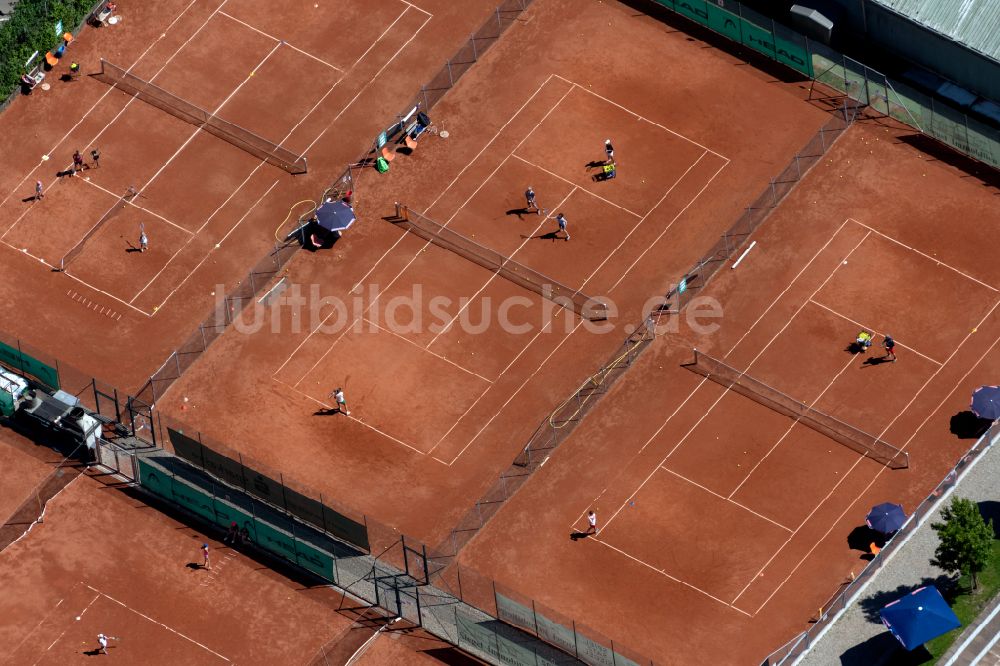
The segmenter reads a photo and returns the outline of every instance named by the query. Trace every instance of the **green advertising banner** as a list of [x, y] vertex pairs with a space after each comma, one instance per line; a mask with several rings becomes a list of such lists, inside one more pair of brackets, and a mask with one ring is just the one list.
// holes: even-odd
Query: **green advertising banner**
[[[751, 48], [811, 78], [813, 72], [811, 58], [803, 43], [798, 44], [775, 35], [773, 31], [773, 24], [769, 26], [762, 26], [727, 10], [715, 3], [704, 0], [654, 0], [659, 4], [728, 38]], [[796, 35], [790, 30], [784, 29], [789, 36]]]
[[289, 534], [234, 507], [221, 499], [217, 499], [179, 478], [169, 475], [156, 464], [137, 458], [140, 485], [154, 494], [174, 503], [220, 527], [227, 528], [234, 521], [241, 527], [246, 527], [255, 544], [332, 582], [336, 582], [334, 575], [333, 558], [330, 554], [294, 538]]
[[22, 352], [16, 348], [0, 342], [0, 362], [20, 374], [29, 375], [51, 389], [56, 390], [60, 388], [58, 373], [56, 369]]

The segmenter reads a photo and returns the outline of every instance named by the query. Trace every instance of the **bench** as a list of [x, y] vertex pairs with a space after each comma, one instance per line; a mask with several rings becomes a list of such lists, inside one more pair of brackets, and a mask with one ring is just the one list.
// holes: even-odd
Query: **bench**
[[107, 21], [116, 9], [115, 3], [108, 0], [103, 0], [92, 13], [90, 23], [96, 27], [101, 27], [106, 25]]

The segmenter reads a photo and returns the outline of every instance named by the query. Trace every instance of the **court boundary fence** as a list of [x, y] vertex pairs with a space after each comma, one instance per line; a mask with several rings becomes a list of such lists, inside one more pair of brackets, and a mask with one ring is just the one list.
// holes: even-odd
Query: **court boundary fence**
[[996, 169], [1000, 169], [1000, 130], [912, 86], [892, 78], [817, 41], [812, 40], [735, 0], [648, 0], [710, 30], [735, 43], [740, 44], [817, 82], [822, 83], [886, 117], [890, 117], [963, 154]]
[[866, 588], [873, 577], [882, 567], [896, 550], [904, 546], [910, 535], [934, 513], [967, 471], [983, 453], [993, 447], [1000, 439], [1000, 422], [995, 422], [969, 449], [928, 496], [920, 503], [902, 526], [863, 569], [860, 573], [851, 575], [820, 609], [809, 629], [799, 634], [769, 655], [761, 662], [761, 666], [775, 666], [798, 663], [815, 642], [855, 601]]
[[831, 117], [795, 156], [777, 177], [771, 178], [768, 185], [703, 257], [672, 286], [659, 310], [660, 314], [679, 314], [708, 283], [727, 261], [743, 249], [751, 234], [763, 224], [770, 214], [829, 150], [837, 140], [859, 117], [861, 106], [844, 99], [834, 108], [830, 109]]

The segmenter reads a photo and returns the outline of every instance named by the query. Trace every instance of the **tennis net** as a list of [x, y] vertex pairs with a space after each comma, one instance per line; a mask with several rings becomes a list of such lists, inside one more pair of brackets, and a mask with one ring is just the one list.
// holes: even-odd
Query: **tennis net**
[[438, 246], [451, 251], [493, 272], [570, 310], [591, 321], [607, 319], [607, 305], [554, 280], [514, 260], [484, 246], [475, 241], [397, 203], [397, 215], [392, 221], [412, 233]]
[[126, 191], [119, 199], [85, 234], [61, 259], [58, 269], [64, 271], [70, 263], [81, 254], [87, 243], [109, 220], [123, 210], [138, 194], [134, 186], [130, 186]]
[[908, 454], [884, 441], [811, 407], [704, 353], [694, 350], [695, 361], [685, 367], [737, 393], [787, 416], [867, 457], [893, 469], [908, 468]]
[[107, 61], [102, 59], [100, 72], [93, 76], [98, 79], [203, 130], [259, 158], [292, 174], [301, 174], [307, 171], [306, 158], [276, 144], [239, 126], [219, 118], [213, 114]]

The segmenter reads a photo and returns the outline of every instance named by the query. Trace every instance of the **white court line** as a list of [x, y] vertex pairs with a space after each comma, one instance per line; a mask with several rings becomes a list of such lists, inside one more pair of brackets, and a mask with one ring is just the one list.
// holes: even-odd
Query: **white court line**
[[[98, 288], [88, 283], [76, 276], [64, 271], [59, 271], [67, 276], [90, 289], [96, 292], [104, 295], [116, 301], [140, 314], [149, 317], [151, 314], [126, 302], [113, 294]], [[5, 241], [0, 240], [0, 243], [17, 253], [32, 258], [43, 264], [54, 272], [59, 269], [46, 261], [42, 258], [16, 247]]]
[[[148, 214], [189, 235], [193, 235], [195, 233], [150, 210], [131, 201], [124, 201], [125, 205], [131, 206]], [[123, 195], [118, 195], [98, 184], [93, 182], [88, 179], [83, 180], [88, 185], [96, 188], [107, 194], [120, 200], [123, 199]], [[120, 201], [115, 204], [120, 203]]]
[[[377, 433], [382, 436], [395, 442], [422, 455], [427, 456], [427, 454], [418, 448], [369, 424], [364, 421], [353, 416], [341, 413], [340, 415], [357, 423]], [[332, 406], [285, 382], [272, 376], [273, 380], [285, 386], [306, 398], [328, 410], [334, 410]], [[445, 464], [443, 461], [437, 460]]]
[[[544, 328], [551, 325], [547, 322], [545, 326], [541, 327], [530, 340], [498, 374], [494, 382], [499, 380], [509, 369], [534, 343], [543, 332], [547, 332]], [[441, 444], [464, 419], [488, 392], [488, 390], [480, 394], [474, 402], [469, 407], [439, 439], [435, 444], [434, 448]], [[554, 312], [553, 316], [558, 316], [565, 311], [561, 309]]]
[[[840, 233], [850, 220], [845, 220], [824, 244], [816, 252], [774, 300], [764, 310], [736, 342], [727, 354], [723, 356], [724, 360], [737, 348], [773, 308], [797, 282], [813, 263], [827, 248]], [[629, 462], [630, 465], [645, 449], [651, 443], [655, 440], [671, 421], [686, 405], [709, 380], [703, 377], [696, 387], [687, 394], [683, 400], [647, 440]], [[587, 506], [595, 506], [607, 490], [606, 488]], [[586, 514], [587, 508], [578, 517], [577, 522]]]
[[[362, 317], [357, 317], [352, 321], [351, 325], [346, 327], [328, 347], [326, 350], [294, 384], [293, 388], [297, 387], [326, 357], [345, 335], [349, 332], [362, 321]], [[272, 377], [276, 377], [281, 368], [272, 373]], [[280, 367], [284, 368], [284, 364]]]
[[[578, 186], [571, 181], [555, 173], [512, 152], [510, 156], [521, 161], [530, 166], [546, 173], [559, 180], [571, 185], [575, 188], [580, 189]], [[595, 193], [585, 189], [580, 190], [585, 193], [601, 201], [619, 209], [633, 216], [641, 219], [645, 216], [630, 210], [603, 197]]]
[[741, 337], [737, 341], [730, 350], [723, 356], [723, 360], [727, 359], [756, 327], [781, 300], [813, 263], [839, 235], [850, 220], [849, 218], [844, 221], [824, 244], [802, 268], [781, 292], [764, 310]]
[[[250, 81], [254, 72], [261, 68], [274, 53], [281, 47], [280, 43], [274, 46], [271, 51], [260, 60], [257, 65], [252, 68], [249, 75], [244, 78], [233, 90], [210, 114], [215, 117], [229, 100], [238, 93], [246, 83]], [[197, 127], [190, 136], [158, 170], [153, 175], [138, 191], [140, 194], [152, 184], [158, 177], [197, 135], [203, 131], [201, 127]]]
[[446, 362], [463, 371], [484, 381], [488, 384], [493, 384], [493, 381], [473, 371], [462, 366], [439, 354], [432, 352], [428, 349], [420, 345], [406, 337], [388, 329], [381, 327], [376, 323], [362, 316], [362, 320], [367, 322], [372, 326], [380, 330], [390, 334], [421, 350], [430, 354]]
[[404, 4], [425, 14], [429, 17], [433, 17], [433, 14], [412, 3], [407, 0], [399, 0]]
[[[248, 208], [246, 212], [234, 225], [216, 244], [221, 245], [242, 223], [257, 207], [263, 199], [269, 195], [271, 191], [280, 182], [276, 179], [264, 192], [253, 205]], [[155, 307], [154, 311], [160, 309], [194, 274], [212, 255], [210, 249], [202, 258], [198, 263], [167, 295], [159, 305]], [[159, 276], [167, 267], [173, 259], [173, 256], [158, 272], [132, 299], [132, 301], [136, 300]], [[186, 244], [173, 255], [176, 257], [178, 253], [186, 247]], [[191, 242], [194, 237], [188, 241]]]
[[685, 141], [717, 156], [729, 163], [729, 159], [722, 155], [665, 126], [642, 116], [619, 104], [597, 93], [592, 90], [556, 74], [554, 76], [568, 83], [577, 88], [621, 109], [631, 115], [642, 121], [658, 127], [665, 131], [678, 137]]
[[[761, 605], [754, 614], [759, 613], [822, 542], [823, 542], [858, 501], [854, 500], [832, 523], [830, 527], [823, 536], [815, 540], [813, 545], [809, 550]], [[904, 451], [918, 433], [959, 387], [971, 373], [996, 346], [1000, 339], [999, 335], [987, 351], [983, 353], [973, 366], [957, 381], [953, 388], [925, 418], [912, 434], [900, 448]], [[971, 331], [955, 348], [943, 364], [931, 375], [903, 408], [897, 411], [895, 416], [879, 435], [883, 436], [917, 399], [926, 388], [959, 351], [973, 334]], [[803, 521], [798, 529], [805, 525], [808, 521], [833, 494], [852, 472], [866, 458], [861, 457], [842, 475], [840, 479]], [[888, 468], [881, 466], [866, 487], [859, 492], [851, 494], [857, 499], [865, 494]], [[980, 326], [990, 317], [1000, 304], [999, 299], [980, 321], [975, 328]], [[784, 546], [775, 553], [776, 556]]]
[[85, 585], [90, 589], [98, 594], [143, 618], [198, 646], [217, 657], [227, 662], [231, 662], [231, 660], [190, 637], [149, 616], [144, 614], [107, 594], [100, 591], [89, 585]]
[[734, 505], [778, 527], [791, 533], [792, 529], [765, 516], [736, 501], [732, 500], [731, 497], [726, 497], [670, 469], [664, 465], [660, 465], [659, 469], [667, 472], [679, 478], [688, 483], [697, 487], [726, 502]]
[[65, 600], [65, 598], [61, 598], [51, 610], [30, 630], [23, 635], [21, 640], [17, 644], [10, 652], [10, 654], [16, 654], [17, 651], [31, 635], [35, 633], [38, 629], [61, 605]]
[[[793, 422], [766, 453], [758, 461], [742, 480], [731, 492], [729, 496], [731, 499], [749, 479], [760, 465], [773, 453], [794, 429], [799, 423], [796, 419]], [[836, 374], [822, 391], [808, 406], [813, 408], [848, 368], [852, 367], [855, 359], [851, 358]]]
[[[410, 38], [399, 47], [396, 51], [362, 87], [340, 112], [330, 120], [326, 128], [309, 144], [306, 147], [302, 154], [307, 153], [325, 134], [332, 126], [375, 81], [381, 74], [395, 59], [417, 36], [430, 20], [433, 17], [429, 15], [427, 19], [413, 33]], [[358, 62], [377, 44], [377, 40], [359, 59]], [[405, 10], [383, 34], [386, 34], [405, 12]], [[350, 68], [353, 69], [354, 65]]]
[[[479, 158], [496, 140], [503, 132], [508, 125], [514, 120], [541, 91], [552, 77], [551, 74], [527, 99], [515, 113], [509, 117], [507, 121], [499, 128], [495, 134], [471, 160], [466, 161], [465, 165], [453, 179], [431, 203], [424, 211], [430, 210], [458, 180]], [[368, 271], [360, 280], [353, 285], [349, 293], [353, 293], [376, 269], [389, 254], [393, 252], [398, 245], [407, 237], [407, 234], [402, 234], [371, 266]], [[291, 353], [287, 359], [281, 364], [273, 374], [276, 376], [294, 357], [302, 347], [307, 343], [314, 333], [320, 329], [325, 323], [329, 316], [322, 321], [307, 335]], [[497, 168], [492, 172], [495, 173], [506, 161], [506, 157]], [[398, 279], [406, 269], [406, 266], [393, 280]], [[429, 243], [425, 243], [422, 249], [427, 247]], [[485, 181], [480, 187], [485, 186]], [[412, 260], [407, 265], [408, 268]], [[372, 299], [374, 303], [376, 299]]]
[[[432, 339], [426, 346], [427, 350], [443, 334], [448, 331], [472, 302], [477, 299], [482, 292], [499, 276], [499, 273], [493, 273], [471, 298], [467, 299], [458, 312]], [[511, 259], [532, 240], [534, 240], [535, 236], [547, 222], [551, 218], [547, 216], [541, 219], [531, 235], [524, 239], [520, 245], [509, 255]], [[553, 210], [559, 210], [578, 188], [574, 185], [568, 194], [559, 203]]]
[[[46, 154], [51, 155], [74, 131], [115, 88], [110, 86], [94, 103], [84, 114], [53, 146]], [[161, 35], [156, 41], [151, 41], [149, 45], [130, 67], [127, 71], [132, 69], [149, 51], [155, 47], [158, 43], [181, 17], [186, 13], [189, 8], [195, 4], [198, 0], [192, 0], [173, 20], [163, 31]], [[28, 180], [31, 172], [45, 164], [45, 160], [40, 160], [36, 167], [29, 172], [12, 190], [0, 203], [1, 206]], [[176, 54], [205, 26], [212, 17], [211, 15], [202, 25], [171, 57], [167, 59], [162, 67], [157, 72], [158, 75]], [[132, 101], [130, 100], [126, 103], [126, 107]], [[52, 181], [52, 183], [57, 182], [58, 178]], [[115, 120], [121, 112], [111, 121]]]
[[685, 586], [715, 601], [749, 617], [754, 617], [745, 611], [732, 605], [717, 597], [666, 572], [665, 570], [659, 569], [648, 563], [635, 557], [628, 553], [610, 544], [597, 538], [591, 537], [590, 540], [594, 542], [599, 543], [660, 574], [675, 582]]
[[[711, 413], [730, 391], [724, 390], [713, 403], [698, 419], [663, 459], [659, 465], [663, 465]], [[752, 366], [783, 333], [808, 303], [808, 298], [795, 311], [781, 328], [754, 357], [747, 365], [745, 371], [749, 371]], [[605, 524], [605, 528], [635, 496], [656, 472], [655, 468], [640, 485], [615, 512]], [[817, 294], [836, 273], [843, 263], [839, 262], [819, 287], [811, 295]], [[871, 235], [869, 231], [851, 250], [844, 259], [848, 259], [859, 246]]]
[[[825, 305], [811, 298], [809, 302], [847, 321], [860, 328], [882, 336], [884, 337], [884, 333], [878, 331], [874, 328], [855, 321]], [[906, 349], [912, 353], [925, 359], [939, 366], [943, 364], [942, 363], [906, 345], [894, 338], [896, 345], [901, 348]]]
[[[53, 641], [46, 649], [46, 652], [50, 651], [62, 638], [68, 631], [71, 625], [68, 624], [64, 629]], [[84, 608], [79, 615], [80, 619], [94, 603], [100, 598], [101, 594], [99, 592]], [[36, 665], [41, 662], [45, 655], [43, 655], [34, 663]]]
[[[396, 52], [376, 73], [348, 103], [330, 122], [330, 124], [322, 131], [320, 133], [302, 152], [303, 156], [314, 145], [315, 145], [326, 132], [333, 123], [343, 115], [347, 110], [358, 98], [374, 81], [384, 70], [399, 54], [416, 36], [422, 29], [430, 19], [429, 17]], [[266, 162], [262, 160], [248, 176], [241, 185], [232, 192], [225, 202], [218, 207], [206, 221], [199, 230], [199, 234], [209, 222], [242, 188], [253, 176]], [[340, 78], [327, 92], [301, 120], [296, 124], [282, 140], [282, 142], [288, 139], [291, 135], [326, 98], [330, 94], [331, 94], [336, 87], [345, 77]], [[179, 254], [186, 246], [186, 245], [176, 252], [167, 263], [148, 284], [133, 297], [133, 301], [139, 297], [160, 275], [166, 268]], [[193, 271], [178, 285], [176, 286], [160, 304], [157, 308], [158, 309], [162, 308], [173, 294], [193, 275]], [[250, 208], [247, 212], [240, 220], [219, 242], [220, 245], [235, 229], [247, 216], [254, 208]], [[199, 263], [195, 270], [203, 264], [211, 254], [209, 252]], [[268, 193], [279, 182], [276, 181], [268, 190]], [[383, 36], [396, 22], [395, 20], [392, 25], [383, 32]], [[254, 206], [258, 205], [264, 198], [263, 195]], [[377, 44], [377, 40], [373, 45]], [[308, 335], [306, 339], [307, 341], [309, 336]], [[368, 50], [364, 53], [367, 54]], [[380, 35], [379, 39], [381, 39]], [[290, 356], [288, 360], [290, 360]]]
[[867, 225], [852, 218], [848, 218], [854, 223], [872, 232], [933, 262], [989, 289], [994, 292], [1000, 291], [996, 288], [982, 281], [977, 279], [966, 273], [938, 259], [912, 247]]
[[[553, 75], [550, 75], [527, 99], [518, 110], [514, 112], [495, 134], [480, 150], [471, 160], [467, 160], [464, 166], [452, 180], [432, 202], [425, 208], [424, 213], [430, 210], [451, 188], [468, 169], [472, 166], [503, 132], [506, 128], [542, 90]], [[367, 273], [351, 288], [352, 293], [369, 277], [388, 255], [394, 251], [407, 235], [403, 234], [371, 266]]]
[[520, 386], [509, 394], [508, 398], [483, 425], [470, 440], [448, 464], [449, 466], [455, 463], [481, 434], [485, 431], [498, 416], [505, 410], [507, 406], [520, 392], [541, 370], [549, 360], [574, 333], [583, 325], [586, 320], [581, 319], [574, 327], [550, 352], [538, 365], [538, 367], [522, 382]]
[[[510, 152], [476, 188], [444, 223], [442, 226], [447, 227], [464, 207], [466, 206], [506, 163], [515, 152], [528, 138], [534, 130], [544, 122], [547, 118], [563, 101], [570, 91], [567, 91], [543, 116], [538, 122], [518, 143]], [[387, 289], [407, 271], [410, 265], [416, 261], [419, 257], [421, 252], [433, 243], [427, 241], [418, 253], [415, 254], [411, 259], [396, 275], [386, 288]], [[483, 286], [484, 289], [497, 275], [495, 272], [486, 282]], [[562, 203], [575, 191], [576, 185], [563, 200]], [[544, 220], [540, 222], [535, 231], [539, 230], [544, 222]], [[522, 248], [530, 239], [526, 239], [518, 249]], [[440, 333], [433, 338], [436, 340]], [[426, 210], [430, 210], [430, 205]], [[451, 323], [458, 317], [456, 316]], [[482, 291], [481, 288], [477, 294]], [[433, 339], [430, 344], [433, 344]]]
[[[528, 99], [522, 106], [498, 131], [471, 161], [467, 161], [466, 165], [445, 189], [442, 194], [429, 205], [425, 211], [430, 209], [457, 180], [499, 136], [503, 130], [538, 93], [546, 83], [543, 83]], [[432, 244], [426, 241], [423, 246], [386, 286], [364, 311], [362, 315], [366, 314], [376, 304], [381, 293], [385, 293], [405, 272], [408, 268], [420, 255], [422, 251]], [[399, 245], [408, 234], [403, 233], [397, 240], [372, 266], [366, 274], [352, 287], [351, 292], [358, 288], [374, 271], [377, 265]], [[476, 189], [445, 223], [443, 226], [446, 226], [468, 202], [488, 181], [506, 162], [509, 157], [509, 154], [491, 173]], [[315, 329], [309, 333], [303, 341], [292, 352], [288, 359], [275, 371], [275, 374], [281, 370], [320, 327], [324, 325], [331, 313], [319, 323]]]
[[[708, 188], [715, 179], [729, 163], [728, 160], [708, 179], [700, 190], [695, 195], [670, 221], [659, 234], [624, 271], [621, 276], [608, 290], [609, 292], [615, 290], [638, 263], [644, 258], [647, 253], [655, 247], [672, 226], [701, 196]], [[689, 169], [694, 167], [701, 158], [701, 156]], [[659, 206], [663, 199], [656, 204]]]
[[270, 39], [286, 46], [314, 60], [343, 74], [344, 70], [332, 64], [327, 62], [308, 52], [298, 48], [286, 41], [278, 38], [223, 11], [219, 11], [218, 13], [241, 25]]

